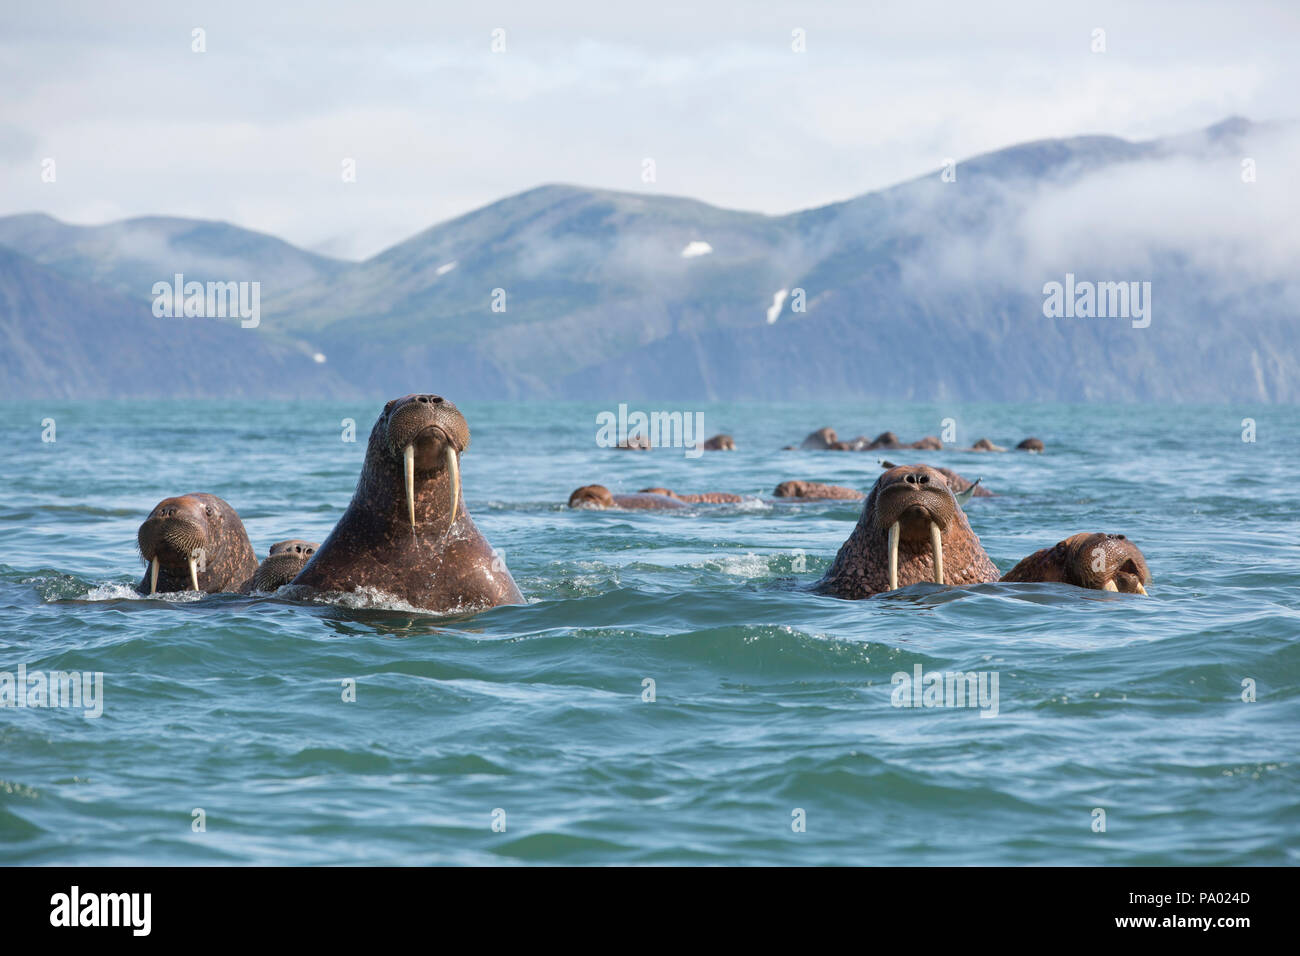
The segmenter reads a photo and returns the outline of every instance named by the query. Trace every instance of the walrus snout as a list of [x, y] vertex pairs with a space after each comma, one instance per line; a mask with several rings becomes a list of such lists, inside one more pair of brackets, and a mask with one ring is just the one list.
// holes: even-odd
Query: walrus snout
[[455, 525], [461, 492], [459, 465], [459, 455], [469, 447], [470, 434], [467, 422], [455, 405], [441, 396], [429, 394], [417, 394], [390, 401], [385, 407], [383, 420], [389, 453], [402, 459], [408, 515], [413, 530], [417, 527], [415, 482], [417, 478], [424, 479], [433, 477], [445, 468], [450, 476], [449, 493], [450, 518], [448, 529]]
[[306, 564], [319, 546], [317, 542], [309, 542], [299, 539], [290, 539], [273, 544], [269, 550], [268, 556], [259, 566], [253, 578], [253, 590], [267, 592], [274, 591], [293, 580]]
[[1146, 594], [1145, 585], [1150, 583], [1151, 576], [1143, 554], [1137, 546], [1123, 535], [1100, 533], [1074, 535], [1068, 558], [1067, 580], [1082, 587], [1128, 593]]

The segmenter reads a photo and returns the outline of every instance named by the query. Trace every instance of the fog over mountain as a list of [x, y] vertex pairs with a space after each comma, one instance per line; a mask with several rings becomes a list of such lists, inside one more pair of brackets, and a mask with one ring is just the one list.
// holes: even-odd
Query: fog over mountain
[[[1300, 196], [1292, 174], [1300, 149], [1297, 127], [1231, 119], [1199, 132], [1142, 143], [1095, 135], [1028, 143], [977, 157], [855, 199], [781, 217], [727, 210], [689, 199], [550, 185], [515, 195], [424, 231], [359, 264], [330, 259], [230, 224], [155, 217], [84, 228], [35, 214], [0, 218], [1, 395], [377, 395], [433, 386], [456, 398], [573, 398], [617, 400], [918, 398], [922, 400], [1300, 401]], [[157, 318], [151, 310], [154, 282], [171, 282], [178, 272], [188, 281], [261, 282], [261, 316], [256, 329], [210, 318]], [[1076, 282], [1150, 284], [1149, 325], [1135, 328], [1133, 317], [1045, 317], [1044, 285]], [[159, 369], [142, 392], [141, 365]]]

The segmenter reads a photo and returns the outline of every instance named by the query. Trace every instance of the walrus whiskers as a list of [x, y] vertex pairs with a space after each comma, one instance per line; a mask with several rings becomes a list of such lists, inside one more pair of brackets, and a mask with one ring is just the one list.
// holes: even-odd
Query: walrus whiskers
[[888, 533], [888, 567], [889, 589], [894, 590], [898, 588], [898, 553], [900, 529], [899, 522], [895, 521], [890, 525]]
[[413, 443], [407, 445], [404, 449], [404, 460], [405, 486], [409, 517], [412, 528], [416, 527], [414, 492], [415, 448]]
[[446, 449], [447, 466], [451, 479], [451, 504], [449, 528], [456, 522], [460, 492], [460, 479], [458, 457], [455, 448], [449, 443]]
[[150, 562], [150, 595], [156, 594], [157, 589], [157, 583], [159, 572], [159, 561], [156, 555]]
[[944, 581], [943, 560], [943, 551], [941, 531], [937, 523], [930, 521], [930, 532], [931, 546], [934, 564], [934, 583], [942, 585]]

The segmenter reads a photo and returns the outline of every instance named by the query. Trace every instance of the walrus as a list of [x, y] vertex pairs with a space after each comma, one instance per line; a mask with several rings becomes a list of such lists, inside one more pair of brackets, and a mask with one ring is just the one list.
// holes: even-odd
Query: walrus
[[744, 496], [732, 493], [724, 493], [720, 492], [689, 494], [679, 494], [665, 488], [653, 488], [641, 489], [637, 494], [654, 494], [663, 495], [690, 504], [711, 504], [734, 503], [745, 501]]
[[587, 485], [576, 489], [571, 495], [568, 501], [569, 508], [588, 509], [609, 509], [613, 508], [639, 510], [659, 509], [664, 510], [680, 509], [687, 507], [685, 503], [673, 497], [656, 493], [645, 493], [614, 495], [603, 485]]
[[1042, 453], [1044, 450], [1044, 443], [1039, 439], [1035, 437], [1027, 437], [1016, 446], [1017, 450], [1021, 450], [1033, 453]]
[[703, 450], [708, 451], [719, 450], [730, 451], [734, 451], [736, 448], [735, 442], [732, 436], [727, 434], [718, 434], [706, 440], [703, 444]]
[[290, 539], [275, 543], [270, 547], [268, 557], [259, 565], [253, 579], [253, 590], [265, 592], [273, 591], [292, 581], [319, 547], [319, 543], [306, 541], [299, 539]]
[[[967, 585], [998, 581], [1001, 577], [969, 525], [942, 473], [925, 465], [896, 466], [880, 476], [867, 499], [858, 523], [815, 589], [840, 597], [858, 599], [924, 581], [950, 585]], [[1076, 535], [1024, 559], [1002, 581], [1058, 581], [1096, 589], [1146, 594], [1141, 586], [1151, 581], [1144, 559], [1136, 546], [1120, 535]]]
[[1040, 550], [1023, 559], [1000, 579], [1009, 582], [1062, 582], [1086, 588], [1131, 593], [1146, 594], [1145, 585], [1150, 582], [1150, 573], [1143, 555], [1136, 545], [1120, 534], [1078, 533], [1067, 538], [1050, 548]]
[[624, 441], [614, 446], [616, 450], [649, 451], [652, 446], [650, 440], [647, 436], [639, 434], [635, 434], [630, 436]]
[[774, 491], [775, 497], [811, 500], [861, 500], [866, 496], [857, 490], [841, 486], [798, 480], [788, 480], [777, 485]]
[[412, 394], [388, 402], [371, 430], [365, 458], [353, 498], [334, 529], [291, 583], [296, 587], [322, 592], [348, 592], [363, 588], [375, 589], [419, 608], [437, 612], [472, 610], [524, 601], [521, 593], [503, 562], [476, 527], [463, 502], [459, 459], [470, 443], [469, 425], [454, 404], [435, 394]]
[[[883, 432], [873, 439], [860, 436], [847, 440], [839, 440], [834, 429], [824, 428], [808, 435], [801, 444], [798, 449], [811, 450], [859, 451], [883, 449], [941, 450], [944, 446], [937, 436], [926, 436], [915, 442], [905, 443], [892, 431]], [[786, 446], [788, 451], [795, 446]]]
[[969, 451], [984, 452], [1005, 452], [1007, 448], [994, 444], [989, 438], [981, 438], [973, 444], [971, 448], [965, 450]]
[[136, 591], [145, 594], [194, 590], [209, 593], [231, 592], [248, 593], [258, 566], [257, 558], [242, 522], [235, 510], [223, 499], [207, 493], [193, 493], [162, 500], [153, 510], [138, 530], [137, 539], [140, 554], [149, 565]]
[[798, 447], [803, 450], [824, 450], [829, 449], [839, 441], [834, 429], [827, 427], [815, 431], [806, 437]]

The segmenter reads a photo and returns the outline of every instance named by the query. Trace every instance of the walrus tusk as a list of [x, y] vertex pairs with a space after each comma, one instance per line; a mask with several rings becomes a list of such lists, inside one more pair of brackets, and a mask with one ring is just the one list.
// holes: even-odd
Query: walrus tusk
[[942, 585], [944, 581], [943, 560], [943, 549], [940, 529], [936, 522], [930, 521], [930, 530], [931, 546], [934, 564], [934, 583]]
[[1113, 580], [1107, 580], [1103, 586], [1103, 590], [1115, 592], [1118, 592], [1118, 587]]
[[1140, 581], [1136, 584], [1137, 592], [1143, 595], [1148, 595], [1144, 587]]
[[451, 516], [449, 524], [449, 528], [455, 523], [458, 511], [458, 502], [460, 495], [460, 478], [457, 453], [454, 447], [449, 444], [446, 449], [447, 461], [447, 467], [451, 477]]
[[888, 564], [889, 586], [890, 590], [896, 590], [898, 586], [898, 549], [900, 529], [898, 521], [890, 525], [888, 533]]
[[156, 593], [159, 570], [159, 562], [157, 556], [150, 561], [150, 594], [152, 595]]
[[189, 569], [194, 591], [200, 591], [197, 574], [196, 563], [196, 559], [192, 554], [189, 560]]
[[408, 512], [412, 528], [416, 527], [414, 495], [415, 448], [413, 443], [407, 445], [404, 450], [404, 462], [405, 484]]

